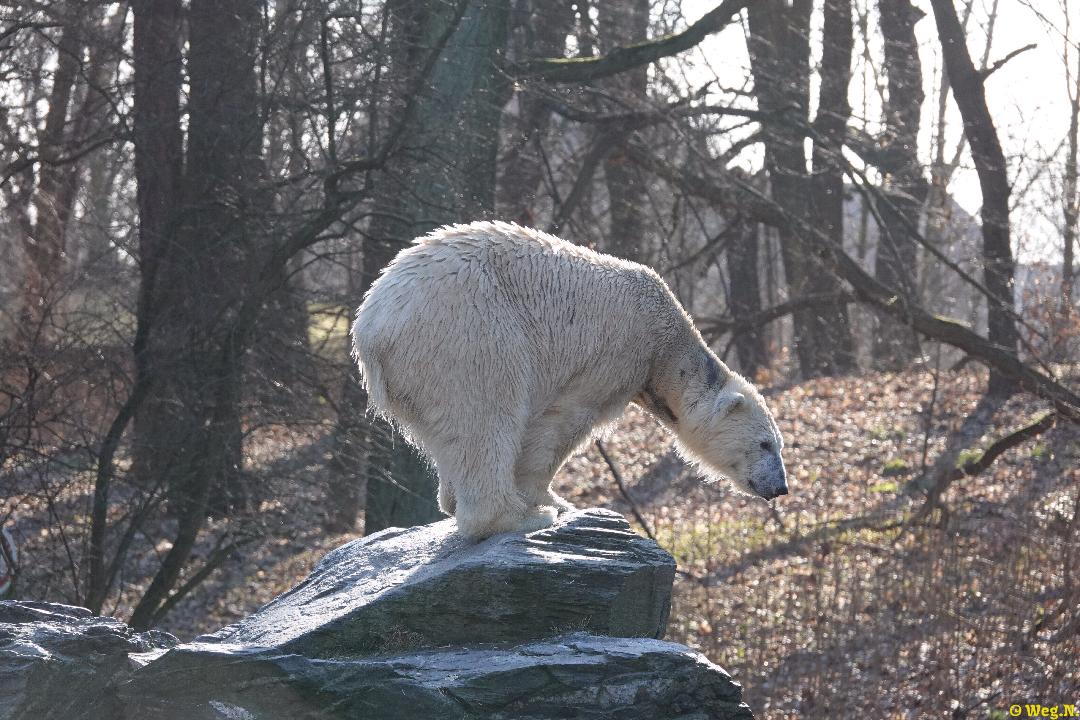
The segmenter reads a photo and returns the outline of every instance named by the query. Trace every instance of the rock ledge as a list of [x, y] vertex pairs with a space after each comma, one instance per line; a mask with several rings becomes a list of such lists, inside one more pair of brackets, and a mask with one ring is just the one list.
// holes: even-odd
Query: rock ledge
[[741, 699], [742, 687], [720, 668], [684, 646], [663, 641], [675, 568], [673, 558], [651, 541], [635, 535], [623, 517], [610, 511], [593, 509], [567, 513], [554, 527], [527, 535], [507, 534], [474, 544], [457, 535], [452, 519], [410, 529], [390, 529], [349, 543], [327, 554], [306, 580], [240, 622], [184, 645], [163, 632], [137, 633], [115, 619], [95, 617], [84, 609], [40, 603], [0, 602], [0, 717], [16, 720], [78, 718], [231, 720], [434, 719], [544, 720], [558, 718], [741, 720], [754, 717]]

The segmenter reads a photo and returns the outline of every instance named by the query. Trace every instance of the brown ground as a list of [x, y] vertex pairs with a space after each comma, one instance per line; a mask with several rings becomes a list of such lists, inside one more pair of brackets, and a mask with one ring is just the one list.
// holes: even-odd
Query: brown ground
[[[929, 371], [808, 382], [772, 393], [770, 400], [785, 438], [791, 493], [772, 505], [697, 481], [672, 452], [670, 439], [650, 420], [632, 409], [605, 441], [650, 529], [679, 562], [669, 637], [702, 651], [744, 683], [747, 701], [761, 718], [879, 717], [884, 718], [1000, 718], [1012, 702], [1073, 703], [1080, 700], [1080, 636], [1059, 631], [1078, 611], [1076, 578], [1080, 573], [1080, 431], [1062, 425], [1002, 456], [988, 473], [956, 482], [945, 497], [948, 510], [915, 527], [905, 523], [920, 502], [902, 491], [922, 466], [933, 380]], [[240, 618], [302, 578], [320, 556], [352, 535], [328, 535], [322, 530], [325, 427], [300, 432], [266, 431], [256, 434], [250, 465], [280, 499], [262, 504], [262, 536], [239, 552], [216, 574], [175, 608], [163, 627], [185, 638]], [[578, 505], [600, 505], [629, 510], [598, 451], [591, 445], [569, 461], [557, 479], [560, 491]], [[926, 450], [931, 463], [948, 433], [974, 405], [985, 379], [979, 371], [967, 370], [941, 374]], [[56, 549], [55, 532], [25, 538], [24, 556], [42, 558], [20, 581], [20, 596], [62, 599], [63, 553]], [[1012, 400], [980, 446], [1028, 421], [1042, 406], [1027, 397]], [[108, 610], [124, 618], [147, 577], [136, 566], [122, 580], [128, 590]], [[145, 571], [164, 548], [144, 553]]]

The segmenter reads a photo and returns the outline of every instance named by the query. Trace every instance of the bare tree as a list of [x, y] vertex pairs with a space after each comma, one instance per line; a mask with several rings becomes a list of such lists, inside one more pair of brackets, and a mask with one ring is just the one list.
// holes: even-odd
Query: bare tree
[[[544, 173], [541, 142], [551, 123], [552, 114], [549, 98], [543, 89], [524, 82], [516, 93], [503, 122], [507, 138], [505, 152], [499, 163], [497, 205], [499, 216], [534, 226], [538, 221], [537, 195]], [[565, 53], [567, 38], [574, 25], [574, 14], [570, 3], [565, 0], [518, 0], [512, 15], [508, 57], [512, 60], [535, 56], [550, 57], [561, 56]]]
[[[1080, 44], [1071, 39], [1068, 29], [1068, 13], [1066, 10], [1066, 31], [1064, 35], [1063, 61], [1065, 69], [1070, 112], [1065, 161], [1062, 205], [1064, 218], [1061, 288], [1061, 312], [1067, 320], [1072, 311], [1073, 294], [1075, 281], [1074, 254], [1080, 220], [1080, 188], [1078, 184], [1078, 137], [1080, 133]], [[1075, 69], [1069, 58], [1069, 53], [1074, 50], [1076, 54]]]
[[[1009, 212], [1010, 187], [1005, 159], [993, 120], [986, 102], [984, 83], [986, 77], [976, 70], [967, 49], [966, 38], [952, 0], [931, 0], [946, 69], [956, 102], [964, 121], [964, 130], [978, 174], [983, 201], [981, 213], [983, 246], [984, 280], [990, 294], [988, 311], [989, 341], [1009, 352], [1016, 353], [1019, 337], [1015, 322], [1013, 287], [1015, 268], [1010, 237]], [[993, 394], [1009, 394], [1015, 387], [1015, 380], [999, 372], [992, 372], [989, 388]]]
[[[810, 17], [814, 4], [808, 0], [796, 0], [791, 4], [769, 1], [750, 5], [748, 42], [759, 110], [777, 118], [765, 127], [765, 162], [773, 197], [790, 214], [804, 218], [810, 217], [810, 183], [803, 143], [809, 110]], [[845, 305], [806, 307], [794, 312], [795, 347], [803, 377], [849, 373], [855, 366], [852, 337]], [[802, 244], [798, 235], [783, 227], [779, 229], [783, 264], [791, 297], [839, 295], [839, 285], [833, 276], [823, 271], [812, 250]], [[833, 66], [828, 74], [838, 87], [846, 88], [850, 73], [850, 42], [841, 27], [838, 14], [830, 26], [829, 59], [846, 67]], [[846, 123], [846, 92], [839, 93], [832, 86], [823, 89], [830, 104], [819, 108], [820, 119], [826, 126]], [[821, 135], [821, 143], [832, 143], [835, 154], [837, 141]], [[843, 232], [832, 217], [833, 233]], [[843, 201], [840, 192], [831, 206]], [[850, 10], [847, 35], [850, 39]], [[835, 192], [835, 172], [831, 186]]]
[[[186, 301], [168, 294], [177, 290], [173, 283], [177, 215], [181, 194], [182, 140], [180, 125], [180, 94], [182, 63], [179, 30], [182, 14], [180, 1], [139, 0], [133, 4], [134, 23], [133, 60], [135, 72], [133, 119], [139, 225], [140, 285], [136, 311], [140, 320], [133, 347], [137, 378], [127, 412], [122, 413], [123, 425], [114, 424], [103, 445], [101, 463], [109, 472], [98, 474], [92, 508], [87, 605], [99, 611], [116, 572], [107, 568], [106, 549], [111, 463], [125, 425], [134, 417], [144, 452], [136, 457], [144, 477], [156, 477], [168, 461], [153, 450], [154, 438], [168, 436], [171, 429], [167, 419], [150, 411], [136, 414], [134, 405], [149, 396], [155, 372], [171, 351], [160, 338], [162, 331], [151, 333], [163, 303]], [[160, 389], [154, 393], [162, 403], [169, 403]]]
[[71, 213], [73, 196], [65, 190], [68, 167], [62, 158], [70, 150], [69, 141], [73, 141], [69, 120], [69, 112], [86, 46], [85, 35], [88, 23], [80, 15], [78, 5], [63, 3], [54, 8], [59, 14], [58, 21], [62, 28], [57, 48], [57, 58], [44, 124], [37, 143], [40, 169], [33, 204], [36, 218], [30, 232], [23, 239], [24, 252], [28, 262], [20, 324], [31, 333], [38, 331], [45, 322], [54, 299], [52, 295], [63, 267], [65, 230]]
[[[152, 262], [151, 294], [139, 320], [148, 339], [148, 360], [139, 368], [150, 377], [140, 378], [153, 392], [141, 408], [139, 448], [147, 484], [160, 483], [165, 489], [178, 524], [177, 534], [154, 579], [134, 611], [130, 622], [139, 627], [151, 626], [187, 561], [207, 513], [212, 493], [237, 482], [241, 461], [240, 393], [244, 354], [251, 343], [251, 327], [228, 322], [248, 288], [236, 281], [249, 273], [257, 232], [252, 218], [265, 208], [256, 202], [253, 190], [261, 180], [261, 129], [256, 92], [256, 55], [260, 14], [258, 4], [245, 0], [224, 3], [195, 1], [189, 10], [189, 62], [190, 92], [185, 170], [182, 180], [183, 211], [163, 243], [147, 249], [158, 253]], [[162, 129], [171, 136], [154, 154], [167, 162], [161, 167], [144, 163], [147, 173], [166, 172], [163, 187], [172, 183], [171, 169], [175, 167], [175, 134], [171, 120], [175, 75], [168, 66], [174, 54], [167, 29], [152, 25], [146, 29], [161, 46], [148, 51], [148, 59], [163, 61], [153, 70], [167, 74], [161, 81], [161, 109]]]
[[[609, 226], [607, 250], [613, 254], [633, 260], [641, 261], [645, 260], [643, 243], [646, 232], [645, 200], [638, 168], [630, 162], [622, 147], [623, 143], [615, 141], [603, 162], [604, 178], [608, 199]], [[633, 0], [626, 2], [615, 0], [605, 0], [597, 4], [597, 27], [599, 44], [602, 52], [608, 52], [617, 47], [644, 41], [648, 35], [650, 0]], [[631, 107], [647, 102], [647, 65], [627, 71], [607, 80], [603, 85], [616, 104]], [[607, 132], [618, 131], [613, 128], [605, 128]]]
[[[878, 144], [878, 166], [885, 178], [884, 191], [889, 202], [879, 208], [885, 224], [880, 230], [874, 273], [885, 284], [901, 288], [910, 295], [918, 292], [918, 245], [910, 230], [918, 227], [927, 188], [918, 154], [918, 138], [924, 98], [922, 72], [915, 26], [924, 14], [907, 0], [879, 0], [880, 27], [884, 41], [884, 68], [888, 81], [888, 93], [883, 110], [885, 117], [885, 136]], [[898, 370], [911, 362], [918, 350], [916, 336], [907, 328], [883, 317], [876, 331], [873, 348], [875, 362], [881, 367]]]

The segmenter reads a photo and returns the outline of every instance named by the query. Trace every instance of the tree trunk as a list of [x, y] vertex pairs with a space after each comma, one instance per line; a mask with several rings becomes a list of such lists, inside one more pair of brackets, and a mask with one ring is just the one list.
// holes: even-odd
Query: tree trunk
[[36, 217], [29, 235], [23, 237], [23, 248], [28, 261], [19, 322], [26, 333], [28, 343], [37, 334], [44, 331], [54, 300], [52, 290], [59, 278], [65, 254], [64, 234], [71, 211], [72, 197], [63, 197], [68, 168], [57, 161], [64, 153], [69, 137], [67, 131], [69, 110], [84, 50], [83, 23], [87, 21], [74, 6], [62, 5], [63, 25], [57, 47], [57, 58], [44, 126], [38, 138], [39, 168], [37, 185], [33, 203]]
[[[645, 231], [645, 195], [638, 167], [629, 161], [618, 142], [603, 162], [605, 184], [609, 201], [609, 225], [606, 251], [615, 255], [639, 262], [646, 262], [644, 241]], [[647, 39], [650, 4], [649, 0], [602, 0], [598, 5], [598, 37], [602, 52], [608, 53], [617, 47], [641, 42]], [[626, 108], [637, 109], [647, 101], [648, 66], [642, 65], [608, 79], [602, 83], [610, 95]]]
[[[309, 339], [310, 318], [304, 284], [304, 257], [296, 256], [289, 261], [286, 281], [268, 297], [259, 319], [248, 363], [248, 377], [245, 382], [250, 400], [270, 416], [284, 418], [291, 416], [296, 408], [306, 402], [316, 371]], [[273, 65], [263, 71], [280, 77], [275, 93], [286, 97], [288, 103], [306, 103], [304, 82], [297, 75], [295, 49], [319, 43], [319, 17], [314, 13], [296, 12], [291, 0], [276, 0], [272, 5], [277, 36], [293, 38], [288, 51], [267, 59]], [[304, 139], [296, 117], [287, 113], [273, 113], [269, 118], [269, 135], [282, 141], [268, 143], [264, 164], [268, 177], [300, 177], [306, 170], [307, 159], [303, 152]], [[280, 218], [308, 210], [303, 204], [304, 190], [294, 186], [278, 187], [273, 198], [273, 209], [268, 215]], [[257, 201], [270, 203], [270, 197], [259, 197]]]
[[[146, 317], [148, 340], [147, 361], [142, 368], [154, 390], [142, 411], [143, 470], [166, 488], [178, 528], [174, 542], [132, 616], [131, 625], [142, 628], [153, 624], [189, 557], [207, 513], [212, 493], [233, 485], [240, 472], [241, 429], [240, 402], [243, 357], [251, 341], [252, 322], [238, 322], [235, 316], [253, 264], [256, 231], [251, 218], [263, 209], [250, 192], [261, 171], [261, 134], [255, 82], [255, 64], [259, 27], [259, 4], [253, 0], [193, 0], [190, 9], [188, 137], [183, 212], [158, 253]], [[149, 19], [158, 11], [143, 5]]]
[[135, 473], [147, 487], [152, 487], [168, 465], [165, 455], [169, 433], [167, 407], [172, 401], [164, 383], [155, 383], [154, 374], [169, 363], [171, 350], [165, 328], [157, 328], [159, 310], [184, 302], [175, 283], [177, 256], [176, 224], [180, 205], [183, 141], [181, 127], [180, 95], [182, 67], [180, 30], [182, 15], [180, 0], [138, 0], [133, 3], [135, 92], [133, 111], [135, 139], [135, 165], [139, 219], [139, 259], [140, 281], [137, 309], [137, 332], [134, 344], [137, 381], [147, 387], [148, 400], [134, 418], [136, 441], [134, 449]]
[[[137, 328], [133, 348], [137, 384], [128, 398], [145, 394], [150, 382], [147, 340], [153, 316], [151, 304], [161, 259], [172, 245], [172, 232], [179, 195], [182, 154], [179, 99], [182, 66], [179, 31], [181, 15], [180, 0], [136, 0], [132, 5], [134, 21], [133, 36], [134, 101], [132, 115], [138, 220], [140, 281], [136, 307]], [[111, 468], [99, 468], [95, 488], [87, 562], [88, 574], [86, 605], [95, 612], [100, 612], [111, 583], [105, 560]], [[110, 462], [131, 414], [121, 409], [124, 422], [111, 427], [98, 462]], [[146, 469], [151, 459], [136, 443], [134, 450], [136, 466]], [[137, 416], [136, 420], [150, 421], [152, 415]]]
[[[983, 76], [975, 69], [966, 45], [966, 39], [952, 0], [931, 0], [946, 69], [956, 102], [964, 122], [964, 132], [969, 144], [979, 179], [982, 193], [982, 226], [984, 282], [992, 298], [988, 298], [988, 340], [1011, 353], [1016, 354], [1019, 337], [1014, 318], [1014, 280], [1015, 266], [1011, 246], [1009, 219], [1009, 200], [1011, 191], [1007, 174], [1007, 167], [995, 126], [986, 102]], [[1014, 391], [1016, 382], [1000, 372], [992, 370], [989, 382], [989, 391], [996, 394], [1008, 394]]]
[[[1073, 296], [1075, 276], [1074, 265], [1074, 250], [1077, 240], [1080, 215], [1080, 188], [1078, 182], [1078, 138], [1080, 134], [1080, 49], [1077, 49], [1077, 73], [1073, 87], [1068, 88], [1070, 100], [1070, 116], [1065, 163], [1063, 209], [1064, 218], [1063, 239], [1063, 258], [1061, 288], [1061, 314], [1067, 327], [1073, 308]], [[1065, 61], [1067, 66], [1069, 46], [1065, 46]]]
[[[736, 218], [731, 227], [732, 236], [728, 240], [726, 253], [729, 284], [729, 314], [735, 319], [756, 317], [761, 311], [761, 290], [759, 284], [759, 228], [757, 223], [743, 218]], [[768, 366], [764, 328], [755, 328], [750, 330], [735, 330], [734, 344], [739, 363], [740, 372], [752, 380], [760, 369]]]
[[[928, 189], [918, 156], [918, 141], [921, 111], [924, 99], [922, 71], [914, 25], [925, 15], [907, 0], [879, 0], [880, 26], [884, 41], [884, 68], [888, 81], [888, 95], [884, 106], [886, 146], [882, 151], [883, 160], [879, 167], [885, 177], [885, 192], [893, 206], [881, 208], [885, 227], [879, 229], [879, 239], [875, 264], [875, 275], [883, 284], [902, 289], [914, 299], [918, 299], [918, 245], [909, 228], [917, 228]], [[919, 351], [916, 336], [909, 328], [884, 315], [878, 315], [879, 320], [873, 346], [874, 362], [879, 368], [897, 370], [909, 364]]]
[[[772, 123], [765, 127], [765, 166], [769, 176], [772, 196], [785, 211], [798, 218], [809, 218], [812, 210], [809, 200], [811, 183], [807, 173], [801, 125], [808, 122], [810, 45], [808, 37], [813, 4], [812, 0], [795, 0], [789, 5], [782, 0], [766, 0], [749, 6], [750, 33], [748, 41], [758, 106], [761, 111], [787, 116], [792, 121]], [[854, 368], [850, 325], [845, 306], [837, 305], [832, 307], [802, 309], [793, 314], [795, 350], [803, 378], [842, 374]], [[819, 260], [791, 226], [778, 228], [783, 263], [791, 298], [839, 294], [840, 282], [824, 270]]]
[[[546, 97], [529, 89], [528, 85], [516, 95], [516, 112], [508, 114], [509, 136], [506, 154], [500, 165], [497, 198], [499, 216], [530, 226], [539, 224], [536, 205], [536, 195], [543, 177], [543, 167], [539, 145], [550, 124], [551, 116]], [[523, 16], [515, 19], [516, 35], [523, 34], [523, 38], [514, 43], [515, 54], [524, 56], [555, 57], [564, 55], [567, 35], [572, 30], [574, 19], [570, 4], [565, 0], [522, 0], [520, 4], [524, 7], [514, 12]]]
[[[446, 223], [475, 220], [490, 215], [494, 208], [496, 157], [500, 117], [509, 87], [498, 67], [507, 39], [508, 4], [495, 0], [473, 0], [447, 44], [427, 86], [412, 101], [417, 104], [402, 141], [407, 153], [398, 158], [396, 177], [381, 177], [375, 215], [364, 250], [364, 277], [368, 282], [414, 237]], [[438, 519], [434, 474], [417, 452], [383, 422], [367, 424], [367, 440], [357, 439], [367, 449], [365, 531], [369, 533], [391, 526], [410, 526]], [[429, 6], [410, 15], [422, 52], [443, 35], [454, 18], [452, 5]]]
[[[848, 100], [848, 91], [851, 78], [851, 58], [854, 44], [851, 0], [824, 0], [823, 54], [821, 62], [818, 111], [814, 123], [816, 137], [813, 146], [813, 175], [811, 182], [812, 219], [814, 224], [839, 247], [843, 247], [844, 233], [844, 180], [842, 167], [837, 159], [841, 153], [851, 109]], [[816, 315], [824, 321], [818, 332], [824, 333], [821, 339], [826, 344], [828, 359], [827, 374], [841, 374], [856, 370], [855, 354], [847, 303], [838, 302], [820, 307]], [[815, 272], [809, 283], [815, 293], [826, 294], [840, 289], [839, 282], [822, 269]]]

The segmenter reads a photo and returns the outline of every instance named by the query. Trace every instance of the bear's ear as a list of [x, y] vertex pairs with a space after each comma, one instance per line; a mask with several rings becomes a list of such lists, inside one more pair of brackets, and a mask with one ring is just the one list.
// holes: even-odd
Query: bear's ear
[[719, 418], [725, 417], [732, 412], [744, 405], [746, 399], [744, 394], [736, 391], [721, 392], [717, 397], [714, 409], [714, 415]]

